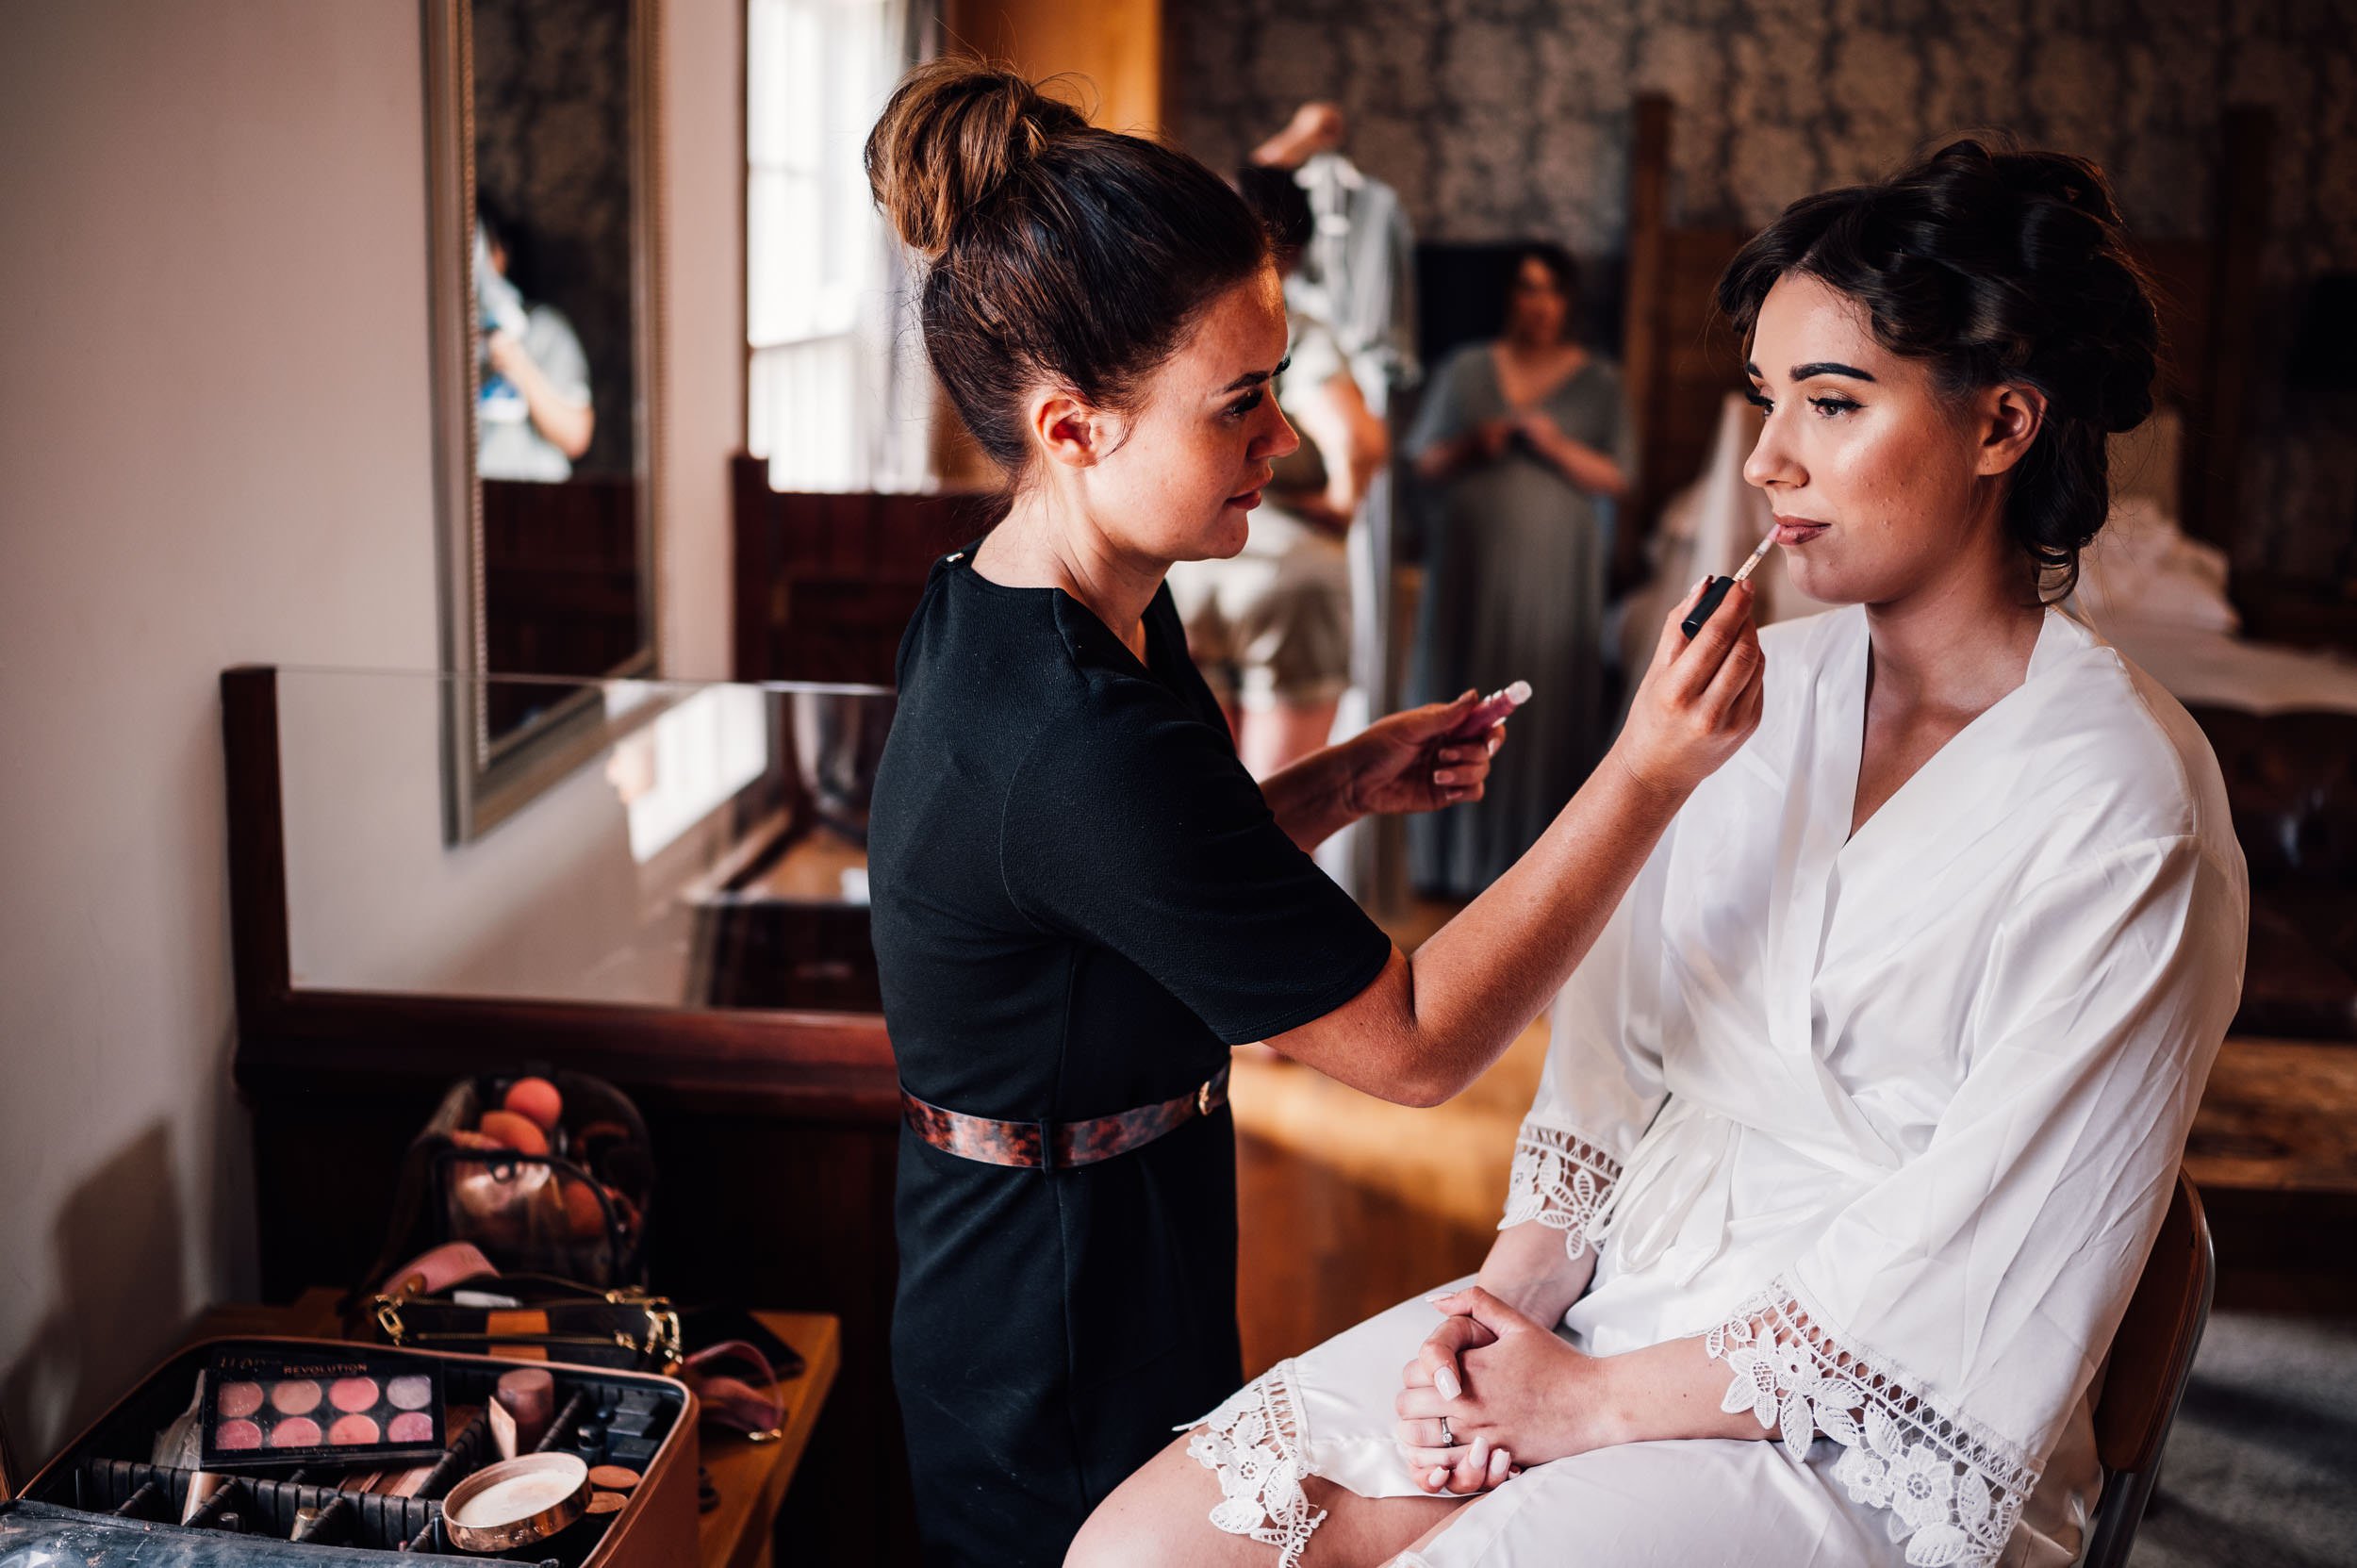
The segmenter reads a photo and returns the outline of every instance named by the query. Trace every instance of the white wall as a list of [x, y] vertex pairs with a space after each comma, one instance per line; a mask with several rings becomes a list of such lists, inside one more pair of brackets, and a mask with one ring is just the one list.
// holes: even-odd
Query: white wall
[[[164, 1350], [190, 1312], [255, 1287], [247, 1127], [229, 1085], [231, 1012], [217, 671], [238, 662], [430, 668], [438, 653], [428, 416], [420, 24], [405, 0], [0, 0], [0, 1410], [24, 1461], [37, 1461]], [[671, 297], [667, 356], [674, 400], [663, 578], [666, 656], [679, 674], [723, 674], [728, 650], [725, 455], [741, 444], [741, 81], [735, 0], [672, 0], [667, 26]]]
[[667, 235], [665, 338], [668, 382], [666, 520], [659, 576], [664, 595], [662, 651], [665, 672], [681, 679], [726, 679], [733, 658], [729, 460], [745, 446], [744, 206], [745, 188], [743, 0], [662, 0], [666, 7], [664, 166]]

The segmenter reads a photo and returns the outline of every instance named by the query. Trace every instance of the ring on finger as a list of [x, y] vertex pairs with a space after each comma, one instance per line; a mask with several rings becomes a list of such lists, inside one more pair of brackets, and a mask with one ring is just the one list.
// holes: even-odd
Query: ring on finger
[[1443, 1415], [1439, 1420], [1442, 1447], [1453, 1447], [1458, 1445], [1449, 1426], [1448, 1419]]

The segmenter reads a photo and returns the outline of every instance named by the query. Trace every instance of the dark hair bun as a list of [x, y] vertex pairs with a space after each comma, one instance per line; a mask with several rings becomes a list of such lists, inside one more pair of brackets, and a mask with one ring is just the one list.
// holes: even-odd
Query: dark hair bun
[[1076, 108], [1042, 93], [1025, 77], [972, 59], [953, 57], [928, 62], [913, 70], [897, 89], [866, 142], [865, 160], [872, 193], [906, 246], [931, 260], [943, 255], [960, 220], [990, 198], [1019, 168], [1037, 157], [1057, 136], [1088, 128]]
[[1101, 408], [1127, 406], [1211, 300], [1257, 274], [1269, 259], [1268, 235], [1233, 189], [1177, 148], [1090, 126], [1072, 106], [1046, 95], [1019, 74], [952, 58], [916, 67], [895, 91], [865, 146], [871, 190], [904, 244], [926, 258], [919, 305], [929, 360], [977, 444], [1018, 487], [1036, 454], [1025, 426], [1025, 399], [1042, 383], [1071, 389]]
[[1968, 191], [1985, 164], [2013, 197], [2021, 275], [2018, 307], [2000, 327], [2019, 338], [2019, 366], [2068, 411], [2109, 433], [2132, 429], [2151, 415], [2160, 343], [2156, 313], [2143, 278], [2127, 252], [2120, 217], [2101, 171], [2085, 159], [2054, 153], [1991, 153], [1970, 140], [1947, 147], [1931, 161], [1935, 169], [1953, 169], [1956, 186]]
[[2012, 382], [2037, 388], [2049, 404], [2039, 437], [2016, 471], [2007, 500], [2008, 527], [2043, 570], [2069, 585], [2079, 553], [2099, 532], [2109, 507], [2104, 435], [2133, 428], [2151, 415], [2161, 343], [2151, 292], [2128, 250], [2118, 207], [2101, 169], [2085, 158], [1965, 139], [1951, 143], [1891, 179], [1804, 197], [1745, 246], [1719, 283], [1719, 304], [1747, 338], [1773, 282], [1789, 272], [1812, 275], [1867, 306], [1876, 338], [1894, 353], [1934, 361], [1943, 385], [1953, 393]]

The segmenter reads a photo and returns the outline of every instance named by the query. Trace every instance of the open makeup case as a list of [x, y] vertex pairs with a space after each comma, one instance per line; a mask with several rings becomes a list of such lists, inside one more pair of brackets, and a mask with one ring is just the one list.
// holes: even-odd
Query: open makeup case
[[509, 1560], [557, 1568], [663, 1568], [695, 1560], [698, 1510], [696, 1403], [684, 1384], [654, 1374], [326, 1341], [256, 1337], [210, 1341], [183, 1350], [147, 1378], [0, 1507], [0, 1568], [72, 1563], [87, 1568], [201, 1568]]

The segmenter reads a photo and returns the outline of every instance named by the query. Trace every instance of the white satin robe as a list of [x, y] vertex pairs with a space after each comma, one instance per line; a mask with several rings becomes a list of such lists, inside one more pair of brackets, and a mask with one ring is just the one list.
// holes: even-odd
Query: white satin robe
[[[2239, 993], [2248, 887], [2215, 757], [2184, 710], [2089, 630], [2049, 611], [2022, 685], [1957, 734], [1852, 836], [1869, 652], [1864, 612], [1853, 608], [1768, 628], [1765, 717], [1755, 739], [1694, 794], [1555, 1007], [1544, 1079], [1520, 1136], [1504, 1226], [1536, 1218], [1600, 1249], [1593, 1281], [1559, 1331], [1598, 1356], [1700, 1335], [1731, 1371], [1727, 1406], [1782, 1425], [1782, 1440], [1633, 1444], [1534, 1467], [1466, 1508], [1411, 1564], [1446, 1565], [2068, 1563], [2077, 1552], [2100, 1483], [2089, 1413], [2108, 1346], [2165, 1215], [2193, 1113]], [[1198, 1428], [1191, 1449], [1223, 1482], [1218, 1527], [1269, 1541], [1292, 1568], [1317, 1520], [1297, 1485], [1305, 1471], [1368, 1495], [1415, 1494], [1392, 1442], [1399, 1371], [1438, 1319], [1420, 1298], [1371, 1319], [1250, 1384]]]

